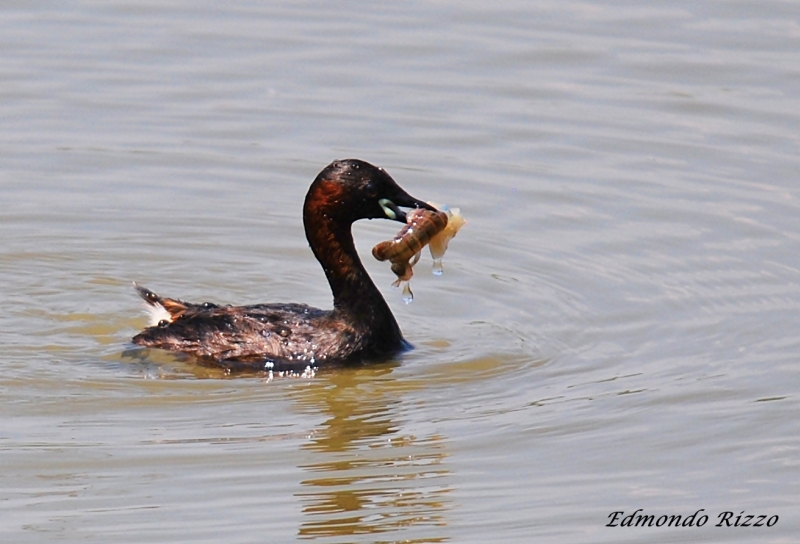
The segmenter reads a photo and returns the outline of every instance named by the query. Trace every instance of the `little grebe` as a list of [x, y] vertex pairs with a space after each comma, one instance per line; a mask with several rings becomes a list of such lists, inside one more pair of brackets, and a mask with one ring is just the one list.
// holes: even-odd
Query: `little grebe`
[[352, 223], [361, 219], [386, 218], [405, 223], [406, 215], [399, 207], [436, 210], [424, 202], [410, 196], [382, 169], [360, 160], [349, 159], [335, 161], [321, 171], [312, 184], [305, 198], [303, 217], [306, 236], [315, 256], [322, 266], [333, 293], [333, 310], [325, 311], [302, 304], [261, 304], [245, 306], [220, 306], [209, 303], [196, 304], [162, 297], [140, 286], [136, 287], [143, 299], [165, 317], [154, 326], [145, 329], [133, 338], [135, 344], [191, 354], [205, 361], [232, 369], [297, 370], [326, 364], [358, 362], [389, 355], [410, 347], [403, 337], [391, 310], [363, 267], [355, 248], [351, 230]]

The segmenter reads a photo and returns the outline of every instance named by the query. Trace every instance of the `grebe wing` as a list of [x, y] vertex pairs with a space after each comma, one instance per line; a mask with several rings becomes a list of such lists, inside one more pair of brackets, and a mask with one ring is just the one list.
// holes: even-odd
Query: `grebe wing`
[[266, 304], [247, 306], [219, 306], [207, 303], [195, 304], [162, 297], [138, 285], [137, 290], [150, 305], [163, 307], [172, 318], [159, 321], [157, 325], [145, 329], [133, 338], [133, 342], [139, 345], [189, 353], [202, 358], [217, 361], [249, 361], [263, 369], [273, 368], [265, 364], [272, 362], [277, 367], [301, 367], [316, 363], [320, 346], [326, 342], [319, 338], [320, 322], [326, 319], [331, 313], [301, 304]]

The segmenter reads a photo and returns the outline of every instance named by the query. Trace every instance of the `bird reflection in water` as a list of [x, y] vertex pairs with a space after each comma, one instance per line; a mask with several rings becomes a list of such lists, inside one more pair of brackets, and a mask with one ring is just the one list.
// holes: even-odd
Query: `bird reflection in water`
[[425, 387], [419, 380], [398, 380], [390, 376], [392, 368], [381, 364], [377, 367], [340, 369], [316, 382], [315, 386], [299, 390], [298, 404], [305, 411], [328, 414], [328, 418], [303, 448], [319, 454], [319, 461], [299, 467], [313, 475], [301, 484], [307, 488], [297, 494], [303, 506], [304, 521], [299, 529], [299, 536], [305, 538], [374, 534], [403, 531], [403, 542], [442, 542], [450, 540], [444, 536], [450, 502], [449, 472], [444, 463], [448, 455], [443, 437], [435, 434], [419, 437], [404, 433], [403, 412], [410, 409], [402, 399], [411, 391]]

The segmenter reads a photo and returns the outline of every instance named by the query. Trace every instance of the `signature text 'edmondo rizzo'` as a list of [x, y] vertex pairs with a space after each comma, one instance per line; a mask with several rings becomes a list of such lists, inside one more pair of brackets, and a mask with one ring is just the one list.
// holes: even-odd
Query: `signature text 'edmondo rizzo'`
[[[708, 515], [704, 514], [704, 509], [700, 509], [688, 516], [674, 515], [653, 515], [644, 514], [642, 509], [638, 509], [626, 516], [624, 511], [615, 511], [608, 515], [609, 521], [605, 527], [703, 527], [709, 520]], [[723, 511], [716, 516], [717, 520], [715, 527], [771, 527], [777, 524], [779, 515], [755, 515], [745, 514], [744, 510], [737, 515], [730, 511]]]

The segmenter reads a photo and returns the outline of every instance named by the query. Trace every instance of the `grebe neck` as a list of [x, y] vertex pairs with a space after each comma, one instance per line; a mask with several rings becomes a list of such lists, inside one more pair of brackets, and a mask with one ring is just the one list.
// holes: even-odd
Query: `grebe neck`
[[405, 344], [399, 327], [387, 303], [362, 264], [355, 247], [351, 229], [352, 221], [333, 217], [321, 209], [311, 206], [307, 202], [304, 212], [304, 224], [307, 239], [314, 254], [324, 270], [332, 291], [334, 300], [334, 312], [341, 314], [355, 326], [375, 336], [377, 343], [389, 349], [398, 349]]

